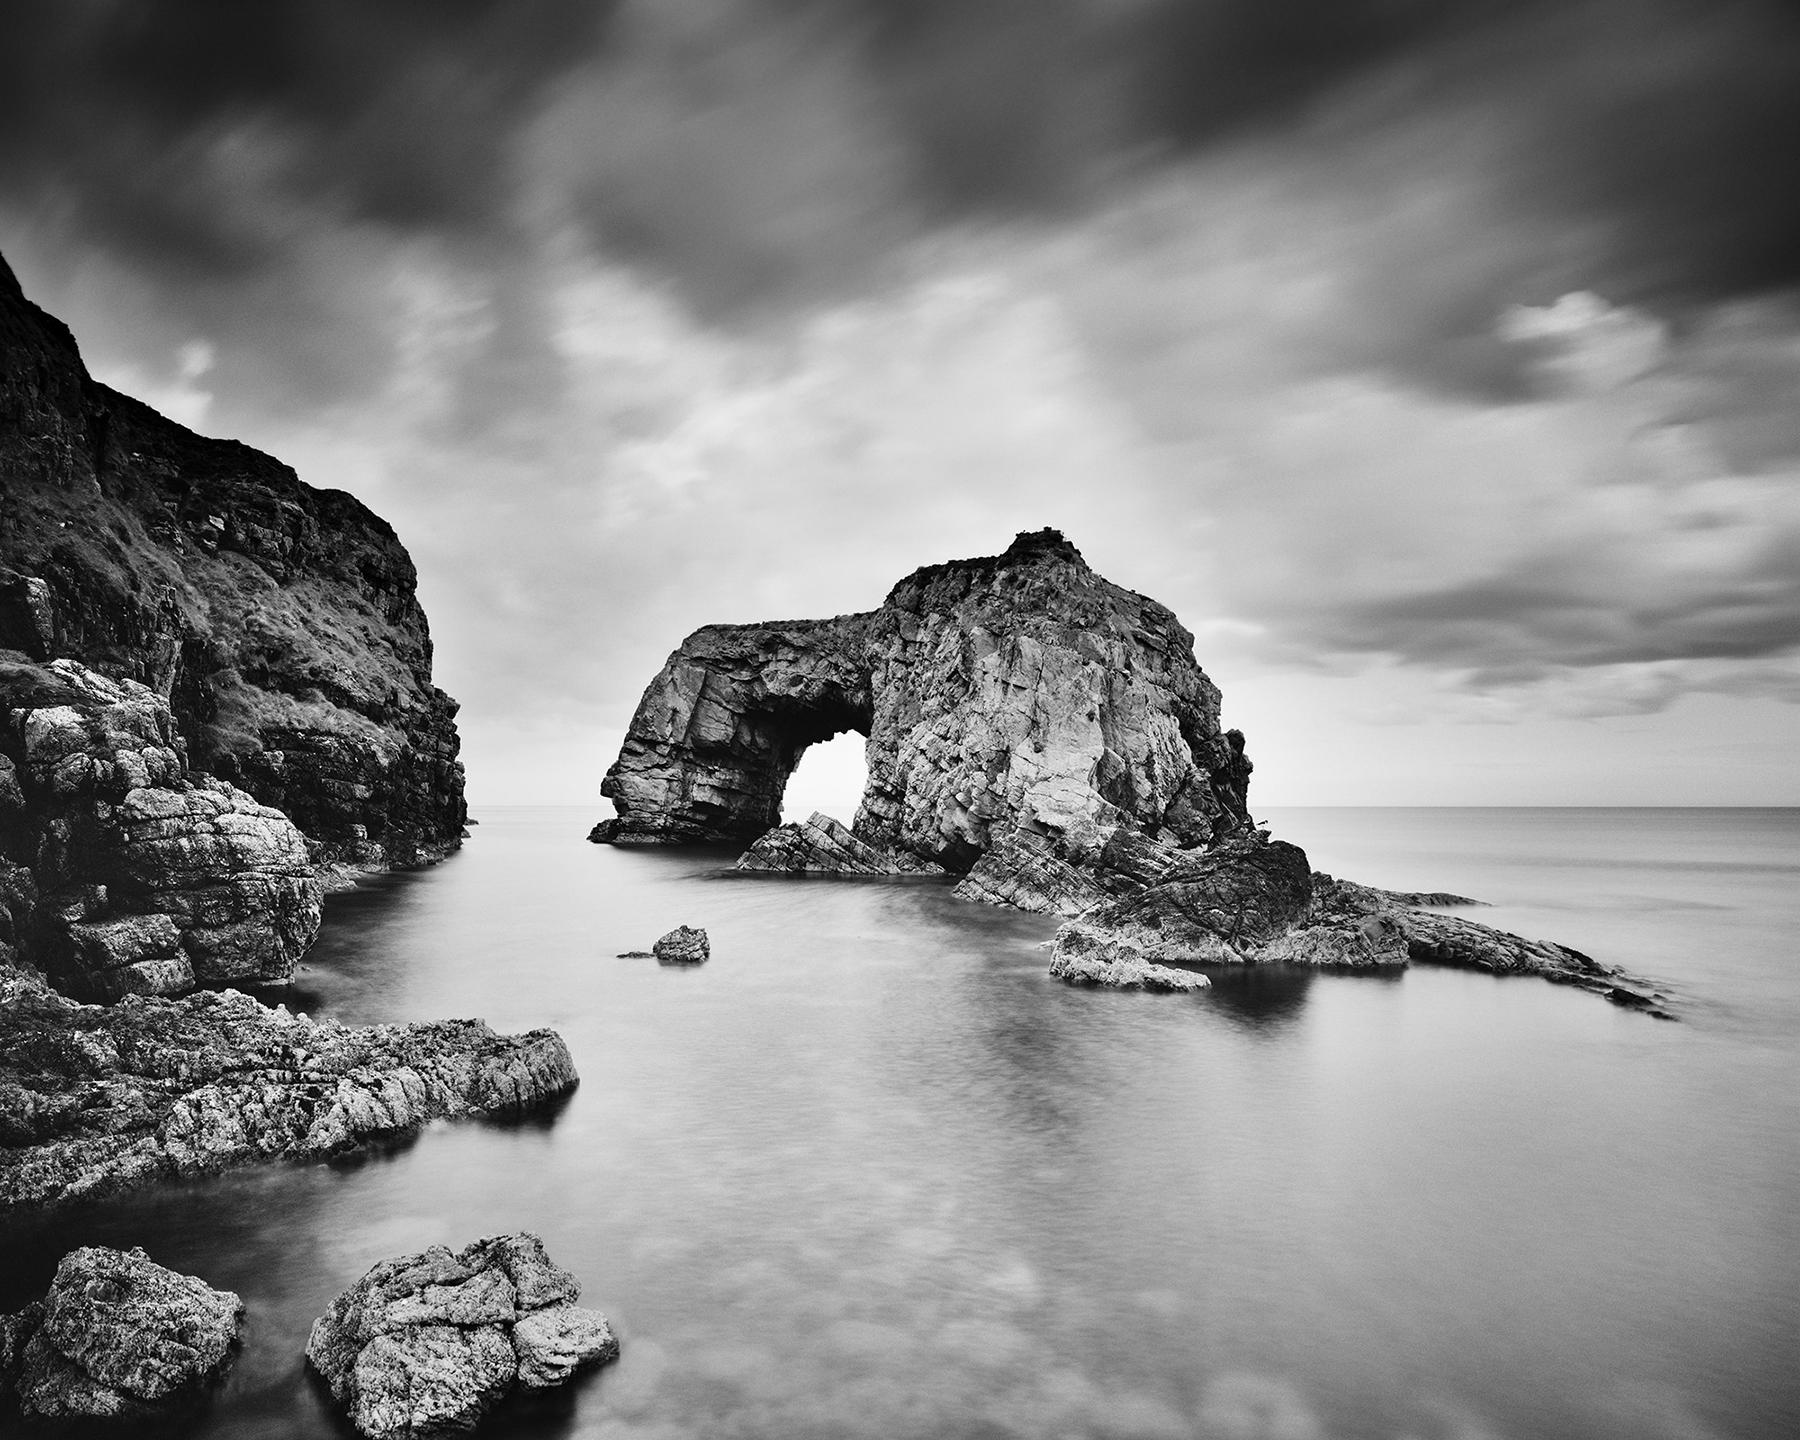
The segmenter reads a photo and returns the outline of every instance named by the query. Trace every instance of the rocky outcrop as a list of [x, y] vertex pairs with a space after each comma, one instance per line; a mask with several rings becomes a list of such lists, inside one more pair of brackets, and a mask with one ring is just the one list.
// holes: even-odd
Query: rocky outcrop
[[1063, 925], [1052, 942], [1052, 975], [1104, 984], [1109, 965], [1123, 965], [1122, 975], [1139, 965], [1282, 964], [1351, 971], [1395, 971], [1417, 961], [1475, 968], [1502, 975], [1527, 974], [1592, 990], [1618, 1002], [1665, 1016], [1666, 997], [1645, 982], [1565, 946], [1529, 940], [1428, 906], [1476, 904], [1457, 895], [1387, 892], [1307, 871], [1304, 853], [1289, 844], [1257, 838], [1226, 843], [1208, 853], [1180, 858], [1164, 878], [1138, 892], [1104, 904]]
[[230, 784], [188, 771], [183, 739], [163, 697], [135, 681], [108, 679], [70, 660], [0, 665], [0, 963], [31, 962], [71, 996], [108, 1001], [128, 993], [179, 995], [199, 985], [285, 981], [319, 929], [322, 898], [304, 838], [286, 817]]
[[580, 1370], [616, 1359], [620, 1348], [604, 1315], [575, 1305], [581, 1290], [575, 1277], [550, 1262], [537, 1236], [522, 1233], [483, 1239], [455, 1253], [442, 1245], [378, 1264], [338, 1298], [312, 1328], [306, 1354], [359, 1431], [373, 1440], [396, 1440], [469, 1428], [516, 1384], [536, 1390], [562, 1384]]
[[[900, 581], [876, 610], [826, 620], [702, 628], [676, 649], [645, 693], [602, 790], [619, 811], [589, 838], [619, 844], [748, 843], [739, 870], [795, 874], [890, 875], [930, 865], [958, 877], [957, 895], [1067, 918], [1053, 945], [1052, 974], [1071, 983], [1166, 989], [1199, 989], [1195, 964], [1277, 963], [1356, 971], [1393, 971], [1416, 959], [1543, 976], [1654, 1009], [1662, 1000], [1647, 986], [1565, 947], [1524, 940], [1436, 909], [1475, 902], [1444, 894], [1390, 894], [1314, 876], [1300, 848], [1268, 837], [1249, 818], [1244, 736], [1219, 726], [1220, 693], [1194, 660], [1191, 636], [1165, 607], [1098, 577], [1058, 531], [1020, 534], [1003, 555], [929, 566]], [[783, 786], [806, 746], [846, 729], [865, 734], [868, 781], [852, 827], [817, 814], [803, 825], [777, 825]]]
[[1626, 1007], [1643, 1009], [1667, 1019], [1667, 997], [1650, 982], [1603, 963], [1575, 949], [1552, 942], [1531, 940], [1428, 907], [1472, 904], [1463, 897], [1389, 892], [1320, 874], [1315, 877], [1315, 914], [1326, 924], [1342, 928], [1382, 920], [1398, 931], [1411, 960], [1483, 970], [1498, 975], [1530, 975], [1592, 991]]
[[562, 1038], [546, 1029], [508, 1037], [473, 1019], [355, 1028], [267, 1007], [236, 991], [200, 992], [174, 1001], [131, 995], [110, 1006], [80, 1005], [21, 972], [0, 969], [0, 1217], [17, 1206], [50, 1207], [80, 1196], [110, 1193], [162, 1178], [198, 1175], [249, 1161], [283, 1158], [314, 1160], [348, 1151], [374, 1138], [407, 1132], [436, 1117], [519, 1114], [564, 1093], [578, 1081]]
[[1210, 980], [1198, 971], [1158, 964], [1130, 941], [1075, 922], [1059, 931], [1049, 972], [1052, 977], [1074, 986], [1122, 989], [1139, 989], [1157, 992], [1185, 992], [1210, 988]]
[[306, 834], [315, 862], [352, 868], [409, 865], [439, 857], [457, 844], [465, 817], [454, 703], [431, 683], [432, 647], [411, 560], [390, 527], [349, 495], [308, 487], [280, 462], [239, 443], [200, 436], [90, 378], [67, 328], [26, 301], [11, 271], [0, 261], [0, 628], [0, 650], [28, 660], [72, 659], [112, 679], [138, 681], [164, 698], [191, 765], [284, 812]]
[[602, 790], [619, 812], [591, 837], [613, 843], [752, 842], [777, 824], [782, 787], [807, 745], [849, 729], [867, 735], [868, 784], [850, 832], [878, 853], [905, 854], [962, 875], [1011, 836], [1082, 873], [1104, 869], [1108, 844], [1121, 832], [1175, 849], [1201, 845], [1245, 828], [1248, 764], [1240, 736], [1218, 726], [1219, 693], [1192, 658], [1192, 639], [1166, 608], [1096, 576], [1070, 542], [1049, 530], [1020, 536], [1003, 555], [927, 567], [900, 581], [877, 610], [828, 620], [704, 628], [687, 639], [648, 688]]
[[47, 1295], [18, 1314], [0, 1321], [6, 1332], [0, 1363], [20, 1415], [28, 1422], [112, 1422], [121, 1433], [136, 1433], [145, 1423], [172, 1420], [195, 1408], [228, 1364], [241, 1331], [244, 1307], [237, 1294], [213, 1290], [198, 1278], [158, 1266], [142, 1251], [88, 1246], [63, 1257]]
[[695, 927], [680, 926], [655, 941], [651, 952], [659, 963], [665, 965], [699, 965], [710, 958], [710, 943], [706, 930]]
[[879, 847], [861, 839], [838, 820], [817, 811], [805, 823], [780, 825], [760, 836], [733, 866], [737, 871], [803, 875], [842, 876], [944, 875], [943, 867], [892, 847]]

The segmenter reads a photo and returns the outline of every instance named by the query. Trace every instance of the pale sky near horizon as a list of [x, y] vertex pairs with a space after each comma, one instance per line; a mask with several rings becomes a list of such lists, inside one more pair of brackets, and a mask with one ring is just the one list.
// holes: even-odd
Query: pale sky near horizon
[[[0, 246], [33, 300], [71, 324], [94, 374], [196, 428], [272, 451], [314, 485], [349, 490], [393, 523], [417, 561], [443, 686], [459, 699], [472, 805], [592, 802], [640, 691], [671, 648], [696, 625], [865, 610], [917, 565], [1001, 550], [1019, 529], [1062, 528], [1099, 572], [1176, 610], [1256, 762], [1251, 804], [1800, 804], [1800, 21], [1793, 6], [1769, 0], [927, 0], [182, 0], [17, 0], [0, 19]], [[854, 763], [819, 759], [789, 798], [848, 813]]]

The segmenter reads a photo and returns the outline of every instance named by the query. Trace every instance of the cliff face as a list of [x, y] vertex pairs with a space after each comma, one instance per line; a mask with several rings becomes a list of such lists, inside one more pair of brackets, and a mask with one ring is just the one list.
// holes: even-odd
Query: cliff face
[[409, 556], [389, 526], [350, 496], [304, 486], [287, 466], [240, 443], [204, 438], [90, 378], [67, 328], [26, 301], [5, 262], [0, 262], [0, 647], [33, 661], [71, 658], [107, 676], [138, 681], [166, 699], [191, 765], [287, 813], [306, 835], [315, 862], [375, 868], [429, 861], [456, 847], [465, 817], [454, 702], [431, 683], [431, 643]]
[[[621, 843], [748, 842], [778, 824], [782, 789], [806, 745], [851, 728], [867, 735], [868, 784], [852, 830], [855, 838], [903, 871], [926, 861], [965, 874], [996, 850], [1025, 847], [1075, 874], [1105, 870], [1133, 836], [1157, 850], [1193, 847], [1245, 828], [1248, 766], [1240, 736], [1219, 727], [1219, 692], [1194, 660], [1191, 637], [1165, 607], [1098, 577], [1060, 533], [1021, 534], [1005, 554], [926, 567], [897, 584], [878, 610], [827, 620], [703, 628], [672, 654], [638, 706], [621, 755], [601, 786], [620, 814], [596, 828], [593, 839]], [[794, 836], [782, 835], [753, 850], [749, 868], [804, 869]]]

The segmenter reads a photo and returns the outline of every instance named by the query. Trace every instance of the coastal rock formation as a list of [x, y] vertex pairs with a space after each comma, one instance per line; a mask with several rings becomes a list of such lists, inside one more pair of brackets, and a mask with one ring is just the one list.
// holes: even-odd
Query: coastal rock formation
[[1392, 971], [1414, 960], [1481, 969], [1496, 974], [1529, 974], [1595, 991], [1619, 1003], [1664, 1015], [1665, 997], [1647, 983], [1563, 945], [1527, 939], [1428, 907], [1477, 903], [1455, 895], [1387, 892], [1307, 871], [1304, 853], [1282, 841], [1232, 841], [1207, 853], [1181, 858], [1161, 881], [1065, 922], [1052, 942], [1052, 975], [1079, 980], [1092, 974], [1102, 984], [1109, 964], [1177, 964], [1286, 964], [1338, 970]]
[[835, 876], [944, 875], [943, 867], [892, 847], [879, 847], [861, 839], [839, 821], [817, 811], [804, 823], [781, 825], [761, 835], [733, 866], [738, 871]]
[[150, 1421], [175, 1418], [194, 1406], [227, 1364], [240, 1333], [245, 1306], [237, 1294], [213, 1290], [201, 1280], [154, 1264], [143, 1251], [87, 1247], [66, 1254], [44, 1299], [0, 1322], [8, 1332], [0, 1362], [21, 1416], [29, 1421], [71, 1422], [116, 1421], [122, 1433]]
[[563, 1040], [549, 1029], [508, 1037], [473, 1019], [356, 1028], [269, 1008], [236, 991], [200, 992], [174, 1000], [129, 995], [111, 1006], [79, 1005], [25, 972], [0, 968], [0, 1218], [18, 1206], [50, 1207], [77, 1197], [115, 1192], [154, 1180], [208, 1173], [239, 1163], [279, 1158], [322, 1159], [441, 1117], [520, 1114], [566, 1092], [578, 1081]]
[[441, 856], [457, 845], [465, 817], [454, 702], [431, 683], [432, 647], [409, 556], [389, 526], [348, 495], [303, 485], [288, 467], [242, 443], [204, 438], [92, 379], [67, 328], [26, 300], [9, 268], [0, 260], [0, 590], [0, 650], [26, 660], [72, 659], [112, 679], [138, 681], [164, 698], [191, 765], [282, 811], [306, 834], [316, 863], [357, 868], [415, 864]]
[[321, 896], [304, 838], [287, 817], [227, 783], [188, 771], [183, 740], [164, 698], [136, 681], [108, 679], [68, 659], [41, 665], [0, 660], [0, 964], [28, 960], [78, 999], [111, 1000], [128, 993], [176, 995], [200, 985], [285, 980], [320, 928]]
[[469, 1428], [516, 1384], [537, 1390], [562, 1384], [580, 1370], [617, 1358], [619, 1345], [604, 1315], [575, 1305], [581, 1290], [575, 1277], [551, 1263], [538, 1236], [522, 1233], [483, 1239], [455, 1253], [442, 1245], [378, 1264], [341, 1295], [312, 1327], [306, 1354], [359, 1431], [375, 1440], [428, 1435]]
[[1165, 607], [1098, 577], [1062, 534], [1049, 530], [1019, 536], [1003, 555], [927, 567], [900, 581], [877, 610], [825, 620], [703, 628], [673, 653], [640, 702], [621, 753], [601, 787], [619, 812], [590, 838], [613, 843], [752, 842], [776, 825], [785, 781], [807, 745], [849, 729], [867, 735], [868, 784], [850, 833], [879, 853], [905, 854], [963, 875], [998, 846], [1019, 837], [1020, 853], [1090, 873], [1107, 869], [1109, 846], [1121, 832], [1159, 846], [1185, 850], [1243, 830], [1249, 770], [1241, 736], [1218, 725], [1219, 692], [1193, 659], [1192, 638]]
[[1157, 964], [1132, 942], [1072, 923], [1059, 932], [1049, 973], [1054, 978], [1075, 986], [1122, 989], [1140, 989], [1158, 992], [1184, 992], [1210, 988], [1210, 979], [1196, 971]]
[[662, 965], [695, 965], [706, 962], [710, 955], [710, 942], [706, 931], [696, 927], [681, 926], [657, 939], [651, 953]]

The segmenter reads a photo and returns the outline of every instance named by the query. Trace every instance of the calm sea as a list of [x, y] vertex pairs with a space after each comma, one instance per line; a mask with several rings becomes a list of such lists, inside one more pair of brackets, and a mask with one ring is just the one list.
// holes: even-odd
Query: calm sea
[[[490, 1433], [648, 1440], [957, 1437], [1263, 1437], [1267, 1440], [1792, 1437], [1800, 1410], [1800, 810], [1270, 810], [1275, 832], [1307, 847], [1317, 867], [1380, 885], [1460, 891], [1495, 903], [1482, 919], [1572, 944], [1666, 986], [1683, 1023], [1663, 1023], [1548, 984], [1419, 967], [1394, 980], [1251, 971], [1194, 997], [1070, 991], [1045, 977], [1050, 920], [956, 902], [940, 885], [722, 878], [723, 854], [623, 852], [584, 844], [587, 810], [489, 811], [458, 859], [332, 900], [301, 1007], [356, 1023], [476, 1013], [507, 1029], [553, 1025], [569, 1040], [584, 1082], [559, 1113], [524, 1125], [449, 1124], [354, 1165], [259, 1169], [13, 1229], [0, 1243], [1, 1305], [19, 1304], [73, 1243], [143, 1244], [155, 1259], [243, 1293], [251, 1314], [246, 1349], [201, 1434], [218, 1437], [343, 1435], [302, 1366], [307, 1327], [336, 1293], [380, 1257], [518, 1228], [537, 1231], [622, 1333], [622, 1361], [551, 1399], [506, 1410]], [[682, 922], [710, 930], [714, 959], [692, 972], [617, 957]]]

